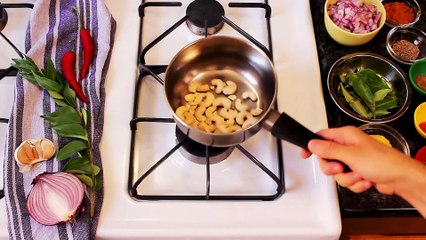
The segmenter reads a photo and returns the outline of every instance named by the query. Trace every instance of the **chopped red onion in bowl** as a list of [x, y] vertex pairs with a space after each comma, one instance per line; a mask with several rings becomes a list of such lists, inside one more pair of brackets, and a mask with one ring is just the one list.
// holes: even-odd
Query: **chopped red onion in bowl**
[[381, 16], [381, 12], [377, 11], [377, 7], [373, 5], [368, 5], [363, 3], [362, 0], [339, 0], [334, 4], [330, 4], [327, 8], [328, 14], [332, 21], [338, 26], [342, 29], [349, 32], [357, 34], [362, 34], [371, 32], [378, 28], [379, 23]]

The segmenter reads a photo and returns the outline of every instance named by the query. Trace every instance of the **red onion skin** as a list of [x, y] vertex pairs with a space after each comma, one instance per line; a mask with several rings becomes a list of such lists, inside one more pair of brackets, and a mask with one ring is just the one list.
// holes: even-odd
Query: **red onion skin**
[[[84, 186], [79, 179], [72, 174], [63, 172], [50, 173], [46, 172], [37, 176], [33, 181], [33, 187], [28, 195], [26, 205], [29, 215], [40, 224], [50, 226], [65, 223], [75, 218], [79, 212], [83, 209], [82, 203], [84, 195]], [[50, 192], [45, 191], [57, 191], [65, 202], [61, 203], [72, 213], [67, 216], [65, 220], [60, 217], [55, 215], [49, 207], [48, 202], [46, 198]]]

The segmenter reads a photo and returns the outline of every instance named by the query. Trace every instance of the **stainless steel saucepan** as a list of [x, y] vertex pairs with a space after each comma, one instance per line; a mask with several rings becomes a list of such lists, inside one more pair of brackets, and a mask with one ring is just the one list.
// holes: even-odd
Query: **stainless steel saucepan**
[[[277, 92], [277, 77], [272, 63], [265, 53], [258, 48], [243, 40], [231, 37], [217, 36], [211, 36], [194, 42], [178, 52], [169, 65], [166, 71], [164, 85], [167, 99], [178, 127], [190, 138], [198, 142], [209, 146], [220, 147], [234, 146], [244, 141], [259, 131], [262, 127], [270, 131], [275, 136], [306, 149], [309, 141], [315, 138], [321, 138], [284, 113], [278, 113], [273, 107]], [[184, 96], [189, 93], [188, 86], [191, 82], [195, 81], [201, 84], [210, 84], [211, 80], [216, 78], [236, 82], [240, 94], [247, 90], [255, 93], [258, 99], [253, 107], [258, 107], [264, 110], [258, 117], [257, 121], [249, 127], [232, 133], [209, 133], [190, 126], [182, 119], [178, 117], [175, 111], [180, 106], [186, 104]]]

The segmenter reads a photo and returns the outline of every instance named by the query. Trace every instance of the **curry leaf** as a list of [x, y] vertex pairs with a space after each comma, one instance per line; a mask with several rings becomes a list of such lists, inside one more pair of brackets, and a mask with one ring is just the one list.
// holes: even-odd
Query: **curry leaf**
[[94, 179], [95, 182], [94, 187], [95, 191], [97, 191], [101, 189], [102, 187], [102, 182], [99, 178], [99, 176], [95, 178]]
[[88, 148], [87, 143], [81, 140], [73, 140], [60, 149], [56, 157], [60, 161], [70, 157], [75, 153]]
[[345, 99], [354, 111], [361, 115], [363, 117], [367, 118], [371, 117], [371, 113], [368, 112], [362, 104], [359, 99], [351, 95], [345, 88], [341, 82], [340, 84], [340, 88]]
[[61, 91], [61, 87], [56, 81], [52, 81], [54, 80], [42, 76], [34, 72], [32, 72], [36, 81], [40, 87], [41, 87], [47, 90], [54, 91], [58, 92]]
[[64, 84], [63, 93], [64, 98], [68, 103], [68, 104], [74, 108], [78, 107], [77, 106], [76, 100], [76, 95], [75, 91], [70, 88], [68, 83], [66, 83]]
[[87, 126], [88, 124], [88, 113], [86, 109], [85, 108], [81, 108], [82, 117], [85, 125]]
[[55, 99], [64, 99], [64, 97], [58, 92], [52, 91], [48, 91], [51, 97]]
[[77, 174], [76, 177], [77, 177], [84, 183], [88, 186], [91, 187], [93, 187], [93, 183], [92, 178], [82, 174]]
[[56, 104], [62, 107], [67, 106], [69, 105], [65, 102], [65, 101], [57, 99], [54, 99]]
[[374, 102], [377, 102], [383, 100], [388, 94], [392, 92], [392, 90], [390, 89], [381, 89], [377, 91], [374, 94]]
[[56, 80], [56, 76], [57, 72], [54, 66], [54, 65], [53, 61], [49, 58], [46, 65], [46, 72], [45, 77], [50, 78], [48, 79]]
[[58, 135], [62, 136], [63, 137], [68, 137], [81, 139], [87, 141], [88, 141], [88, 138], [86, 130], [79, 124], [72, 123], [70, 124], [65, 124], [53, 126], [52, 127]]
[[71, 159], [70, 159], [65, 165], [63, 168], [64, 171], [77, 174], [84, 174], [88, 175], [92, 174], [92, 168], [89, 159], [80, 157], [75, 158]]
[[54, 112], [50, 114], [44, 115], [41, 117], [43, 118], [50, 123], [52, 127], [60, 125], [69, 124], [81, 124], [82, 120], [78, 112], [73, 108], [67, 105], [65, 105]]
[[394, 108], [398, 106], [398, 103], [396, 97], [392, 97], [394, 98], [386, 98], [383, 100], [376, 103], [376, 106], [378, 110], [385, 110]]
[[357, 74], [357, 75], [361, 76], [372, 92], [377, 92], [378, 90], [385, 89], [389, 89], [389, 87], [383, 79], [378, 76], [376, 72], [371, 69], [368, 68], [358, 71]]

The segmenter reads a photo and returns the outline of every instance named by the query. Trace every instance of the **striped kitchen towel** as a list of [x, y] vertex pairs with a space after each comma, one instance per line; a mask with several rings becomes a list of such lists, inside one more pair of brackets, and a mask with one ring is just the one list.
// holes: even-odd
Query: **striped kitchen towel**
[[[82, 48], [80, 40], [78, 19], [71, 7], [76, 7], [79, 11], [84, 27], [89, 29], [94, 40], [94, 56], [90, 70], [86, 78], [80, 82], [90, 103], [85, 107], [91, 114], [91, 126], [88, 130], [93, 152], [93, 160], [96, 165], [102, 166], [99, 145], [102, 136], [105, 96], [104, 84], [112, 48], [115, 30], [115, 22], [102, 0], [37, 0], [31, 13], [25, 41], [26, 53], [41, 68], [45, 65], [48, 59], [52, 59], [57, 69], [61, 70], [61, 59], [65, 52], [71, 50], [75, 51], [77, 55], [77, 66], [81, 66], [82, 58]], [[14, 152], [21, 142], [28, 139], [47, 138], [52, 140], [58, 146], [63, 146], [64, 140], [56, 135], [40, 116], [56, 111], [58, 107], [47, 92], [25, 80], [18, 74], [16, 82], [14, 104], [9, 123], [4, 169], [5, 195], [10, 239], [94, 239], [95, 235], [103, 198], [103, 193], [101, 189], [97, 194], [95, 216], [90, 218], [90, 203], [86, 197], [84, 201], [85, 212], [79, 214], [75, 221], [54, 226], [45, 226], [38, 223], [29, 216], [26, 207], [26, 198], [32, 186], [31, 184], [34, 177], [43, 172], [56, 172], [61, 170], [64, 163], [55, 159], [43, 162], [41, 166], [23, 174], [19, 172], [19, 168], [14, 159]]]

